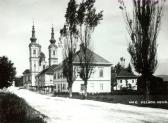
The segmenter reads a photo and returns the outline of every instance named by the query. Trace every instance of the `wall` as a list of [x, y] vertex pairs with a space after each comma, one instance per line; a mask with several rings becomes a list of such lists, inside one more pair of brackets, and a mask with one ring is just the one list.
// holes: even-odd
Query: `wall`
[[[88, 92], [91, 93], [111, 92], [111, 67], [109, 66], [96, 66], [94, 69], [92, 74], [88, 82], [87, 88], [88, 86]], [[74, 68], [76, 71], [76, 81], [74, 81], [72, 89], [73, 92], [82, 92], [82, 87], [84, 83], [79, 76], [78, 71], [79, 67], [77, 66], [74, 67]], [[58, 69], [54, 72], [54, 75], [56, 75], [56, 78], [54, 79], [54, 83], [56, 86], [60, 86], [65, 84], [67, 88], [67, 85], [68, 87], [66, 80], [67, 79], [62, 77], [64, 76], [59, 77], [58, 75], [62, 74], [62, 68]], [[100, 71], [103, 70], [103, 74], [104, 75], [100, 76]]]
[[47, 86], [54, 85], [53, 80], [53, 75], [51, 75], [45, 74], [45, 86]]
[[[131, 85], [132, 89], [133, 90], [137, 90], [137, 79], [134, 78], [130, 79], [117, 79], [117, 86], [113, 88], [116, 90], [121, 90], [124, 86], [124, 88], [127, 87], [128, 87], [129, 83]], [[127, 85], [126, 83], [127, 80]], [[121, 83], [121, 81], [122, 81], [122, 82]]]

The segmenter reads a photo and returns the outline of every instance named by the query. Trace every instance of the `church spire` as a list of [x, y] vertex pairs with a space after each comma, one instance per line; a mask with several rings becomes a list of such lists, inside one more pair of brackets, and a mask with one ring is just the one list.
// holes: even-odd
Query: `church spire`
[[51, 36], [50, 43], [53, 44], [57, 41], [55, 39], [54, 36], [54, 29], [52, 24], [51, 32]]
[[32, 37], [30, 38], [31, 42], [36, 42], [37, 38], [36, 40], [35, 34], [35, 30], [34, 23], [33, 21], [32, 32]]

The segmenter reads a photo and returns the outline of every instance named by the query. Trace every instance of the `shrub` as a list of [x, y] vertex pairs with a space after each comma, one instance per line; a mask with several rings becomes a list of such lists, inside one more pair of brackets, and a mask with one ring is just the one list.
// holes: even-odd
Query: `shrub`
[[0, 123], [45, 123], [44, 118], [46, 117], [39, 113], [25, 102], [25, 100], [13, 94], [9, 93], [0, 93]]

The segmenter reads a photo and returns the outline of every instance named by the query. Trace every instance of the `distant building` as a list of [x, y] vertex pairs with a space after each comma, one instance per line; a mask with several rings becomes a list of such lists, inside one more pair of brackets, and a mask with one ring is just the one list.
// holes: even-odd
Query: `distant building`
[[29, 69], [26, 69], [23, 73], [23, 82], [24, 86], [28, 87], [29, 86], [31, 85], [31, 78], [30, 80], [31, 74]]
[[138, 77], [132, 73], [129, 73], [129, 72], [125, 70], [121, 70], [120, 72], [116, 77], [116, 85], [112, 88], [115, 90], [121, 90], [126, 89], [133, 90], [137, 90], [137, 79]]
[[[45, 59], [46, 58], [45, 54], [41, 51], [41, 45], [35, 41], [37, 41], [37, 38], [35, 36], [35, 28], [33, 24], [32, 29], [32, 35], [30, 39], [31, 43], [29, 45], [29, 60], [30, 66], [29, 73], [26, 69], [25, 71], [27, 71], [23, 73], [24, 78], [27, 78], [29, 75], [29, 86], [35, 86], [37, 85], [39, 81], [36, 80], [43, 80], [41, 76], [38, 79], [39, 75], [43, 75], [44, 72], [47, 76], [50, 69], [49, 67], [51, 67], [53, 65], [58, 65], [58, 56], [59, 56], [61, 56], [57, 54], [58, 50], [62, 50], [61, 49], [56, 43], [56, 40], [54, 38], [54, 29], [52, 26], [51, 32], [51, 36], [50, 43], [48, 49], [49, 55], [48, 64], [50, 65], [47, 65], [47, 63]], [[59, 62], [62, 61], [60, 57]], [[24, 79], [24, 81], [28, 81], [26, 80]], [[61, 53], [61, 51], [58, 52]], [[45, 79], [46, 81], [46, 78]]]
[[54, 69], [55, 68], [59, 65], [53, 65], [41, 71], [36, 77], [36, 86], [53, 86], [54, 85], [53, 81]]

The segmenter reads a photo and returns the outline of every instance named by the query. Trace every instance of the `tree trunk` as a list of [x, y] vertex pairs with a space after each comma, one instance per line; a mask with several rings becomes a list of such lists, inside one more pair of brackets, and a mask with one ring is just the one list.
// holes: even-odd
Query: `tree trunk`
[[146, 79], [146, 101], [149, 101], [150, 100], [150, 96], [149, 98], [150, 94], [150, 80]]
[[69, 98], [72, 98], [72, 86], [70, 86], [69, 89]]
[[86, 100], [87, 96], [87, 81], [85, 81], [84, 86], [84, 97]]

